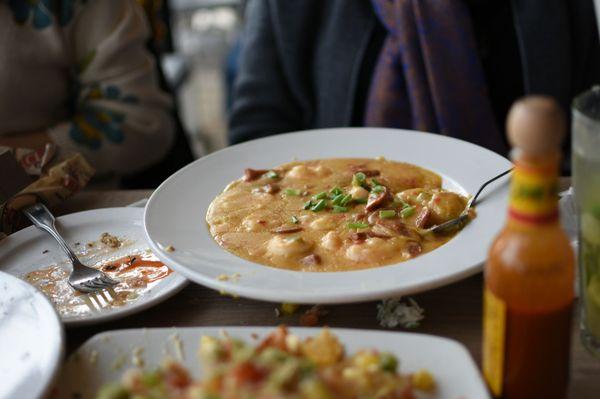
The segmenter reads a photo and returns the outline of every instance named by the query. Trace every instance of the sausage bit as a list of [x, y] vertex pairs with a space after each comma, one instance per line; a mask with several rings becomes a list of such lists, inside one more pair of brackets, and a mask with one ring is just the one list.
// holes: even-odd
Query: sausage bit
[[253, 181], [258, 179], [263, 175], [269, 171], [267, 170], [259, 170], [248, 168], [247, 167], [244, 171], [244, 176], [243, 181], [248, 182]]
[[273, 230], [272, 232], [278, 234], [286, 234], [291, 233], [298, 232], [302, 230], [302, 227], [298, 226], [282, 226]]
[[386, 186], [382, 186], [382, 191], [376, 194], [372, 192], [369, 196], [368, 201], [365, 207], [365, 211], [370, 212], [381, 207], [393, 199], [393, 198], [389, 190]]

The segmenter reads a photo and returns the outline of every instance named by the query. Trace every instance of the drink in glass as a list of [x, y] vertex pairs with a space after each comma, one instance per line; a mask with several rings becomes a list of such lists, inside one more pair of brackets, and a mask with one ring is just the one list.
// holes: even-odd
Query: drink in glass
[[600, 356], [600, 86], [596, 86], [575, 99], [573, 104], [572, 135], [573, 169], [573, 183], [579, 223], [579, 249], [578, 258], [580, 278], [581, 332], [584, 345], [595, 355]]

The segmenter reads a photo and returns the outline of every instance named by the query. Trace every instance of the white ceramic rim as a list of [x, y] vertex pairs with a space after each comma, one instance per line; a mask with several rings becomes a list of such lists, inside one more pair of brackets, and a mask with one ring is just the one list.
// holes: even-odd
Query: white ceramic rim
[[[441, 135], [405, 130], [370, 128], [335, 128], [282, 134], [235, 145], [201, 158], [172, 175], [155, 190], [148, 202], [144, 216], [144, 227], [147, 240], [155, 254], [164, 262], [191, 280], [217, 290], [244, 297], [275, 302], [312, 303], [349, 303], [417, 293], [461, 280], [480, 271], [487, 254], [487, 248], [504, 223], [508, 189], [506, 177], [493, 184], [482, 194], [482, 200], [477, 209], [478, 217], [448, 243], [436, 250], [406, 262], [377, 268], [354, 271], [327, 273], [294, 272], [257, 264], [240, 258], [222, 249], [212, 238], [204, 221], [206, 210], [210, 201], [204, 198], [189, 199], [192, 191], [214, 198], [228, 183], [241, 175], [244, 167], [269, 168], [292, 160], [298, 148], [308, 149], [308, 154], [301, 159], [310, 159], [334, 157], [373, 157], [382, 155], [389, 159], [417, 164], [440, 174], [446, 187], [473, 194], [485, 180], [505, 171], [512, 166], [510, 161], [491, 151], [471, 143]], [[241, 273], [242, 277], [237, 281], [222, 281], [216, 277], [223, 274]], [[392, 151], [407, 144], [413, 148], [405, 151], [402, 158], [394, 158]], [[446, 158], [425, 157], [419, 152], [425, 149]], [[177, 219], [177, 213], [190, 204], [187, 217]], [[199, 243], [197, 248], [190, 244], [190, 235], [196, 235]], [[411, 269], [411, 282], [404, 284], [402, 277]], [[269, 159], [257, 159], [261, 150]], [[426, 267], [427, 273], [412, 270]], [[310, 146], [305, 143], [318, 142], [320, 146]], [[211, 178], [197, 171], [209, 171]], [[174, 245], [176, 251], [165, 250], [170, 245]], [[343, 148], [331, 150], [332, 146], [340, 147], [341, 142]], [[177, 194], [177, 199], [170, 201]], [[201, 215], [197, 211], [201, 207]]]
[[[118, 380], [124, 370], [115, 370], [111, 365], [113, 357], [121, 356], [136, 347], [144, 350], [144, 360], [150, 368], [160, 364], [166, 353], [177, 359], [197, 377], [201, 370], [199, 362], [190, 353], [197, 351], [198, 339], [201, 335], [219, 336], [224, 332], [233, 337], [244, 339], [250, 343], [257, 343], [255, 333], [259, 340], [274, 331], [275, 327], [245, 326], [207, 326], [203, 327], [131, 329], [102, 332], [91, 337], [70, 356], [66, 363], [59, 381], [60, 398], [71, 398], [70, 392], [84, 392], [83, 397], [92, 390], [79, 387], [83, 383], [94, 388], [108, 382]], [[392, 352], [399, 357], [400, 369], [409, 372], [424, 368], [431, 371], [441, 386], [462, 392], [453, 392], [447, 399], [466, 397], [482, 399], [489, 398], [488, 392], [479, 370], [471, 355], [463, 344], [455, 340], [443, 337], [420, 333], [342, 328], [331, 328], [331, 332], [337, 335], [350, 354], [362, 349], [369, 348]], [[323, 328], [290, 327], [290, 332], [302, 338], [318, 335]], [[88, 353], [94, 349], [103, 355], [98, 362], [91, 365], [86, 362], [82, 364], [80, 355]], [[78, 381], [73, 382], [72, 374], [77, 375], [83, 365], [84, 382]], [[177, 355], [178, 351], [175, 347], [184, 347], [182, 358]], [[174, 336], [178, 337], [179, 346], [172, 341]], [[445, 358], [441, 361], [437, 358], [440, 354]], [[441, 393], [434, 397], [442, 399]]]
[[47, 374], [47, 378], [42, 381], [37, 380], [34, 385], [36, 388], [32, 397], [37, 398], [42, 398], [49, 394], [53, 383], [58, 377], [62, 363], [65, 349], [65, 334], [63, 326], [59, 316], [54, 307], [46, 297], [42, 293], [26, 282], [6, 272], [0, 271], [0, 277], [4, 277], [16, 284], [23, 285], [27, 289], [32, 291], [32, 295], [40, 306], [46, 307], [45, 311], [49, 316], [53, 324], [52, 331], [58, 331], [59, 336], [58, 340], [61, 344], [56, 348], [51, 348], [51, 353], [50, 362], [51, 372]]
[[[148, 309], [168, 299], [183, 289], [187, 285], [187, 281], [181, 274], [174, 274], [168, 277], [171, 281], [168, 287], [161, 289], [159, 284], [153, 288], [158, 295], [152, 298], [137, 301], [125, 306], [105, 312], [94, 313], [84, 317], [61, 318], [66, 327], [83, 326], [110, 321], [128, 316]], [[113, 208], [103, 208], [78, 212], [62, 216], [56, 218], [63, 227], [76, 226], [95, 222], [99, 220], [113, 219], [117, 222], [126, 223], [136, 222], [140, 224], [139, 228], [142, 228], [141, 224], [144, 211], [142, 208], [130, 207], [117, 207]], [[33, 225], [11, 235], [2, 242], [0, 248], [0, 254], [9, 252], [21, 244], [46, 234]], [[18, 278], [13, 272], [0, 269], [2, 271]], [[144, 238], [145, 234], [140, 234], [140, 238]], [[98, 236], [103, 232], [98, 230]]]

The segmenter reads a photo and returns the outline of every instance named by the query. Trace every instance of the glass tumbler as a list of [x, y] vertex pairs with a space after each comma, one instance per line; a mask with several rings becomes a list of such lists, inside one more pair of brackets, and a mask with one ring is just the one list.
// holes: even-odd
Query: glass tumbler
[[581, 335], [584, 345], [595, 355], [600, 357], [600, 86], [596, 86], [575, 98], [572, 107], [572, 141], [573, 183], [579, 225], [578, 236], [578, 262], [580, 282]]

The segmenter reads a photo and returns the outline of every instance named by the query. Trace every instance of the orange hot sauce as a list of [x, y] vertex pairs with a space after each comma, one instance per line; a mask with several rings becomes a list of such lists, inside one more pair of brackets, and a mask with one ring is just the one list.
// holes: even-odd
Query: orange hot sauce
[[550, 399], [567, 398], [572, 307], [574, 295], [574, 255], [568, 239], [559, 223], [557, 185], [560, 143], [565, 131], [564, 119], [561, 111], [554, 101], [546, 97], [528, 97], [516, 103], [509, 114], [507, 125], [509, 139], [515, 150], [514, 154], [515, 167], [512, 179], [507, 224], [492, 245], [485, 268], [483, 356], [482, 368], [493, 398], [514, 399]]

